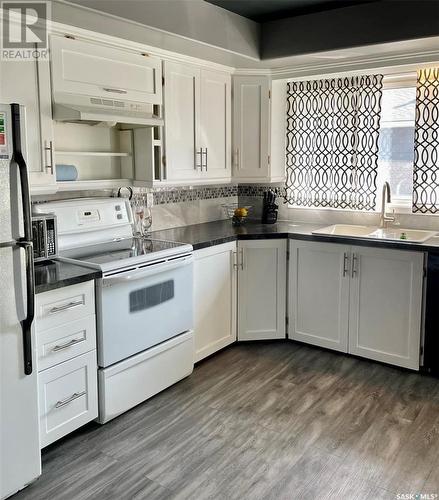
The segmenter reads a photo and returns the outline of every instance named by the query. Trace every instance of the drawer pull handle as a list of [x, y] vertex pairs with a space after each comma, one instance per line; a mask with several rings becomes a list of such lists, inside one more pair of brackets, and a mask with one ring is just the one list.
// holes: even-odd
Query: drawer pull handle
[[67, 348], [85, 341], [86, 339], [84, 338], [80, 338], [82, 339], [73, 339], [63, 344], [57, 345], [54, 346], [52, 350], [54, 352], [60, 351]]
[[49, 314], [53, 314], [56, 313], [73, 308], [84, 304], [85, 303], [81, 300], [79, 301], [73, 301], [65, 304], [61, 306], [56, 306], [52, 308], [49, 310]]
[[78, 393], [76, 392], [67, 398], [63, 400], [58, 401], [55, 405], [55, 408], [59, 408], [64, 406], [70, 403], [86, 394], [86, 391], [83, 391]]

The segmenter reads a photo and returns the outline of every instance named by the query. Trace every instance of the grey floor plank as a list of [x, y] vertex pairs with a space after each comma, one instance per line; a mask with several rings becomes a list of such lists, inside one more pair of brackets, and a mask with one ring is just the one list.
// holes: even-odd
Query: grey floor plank
[[37, 482], [15, 496], [13, 500], [122, 500], [285, 499], [335, 499], [350, 500], [395, 498], [396, 493], [439, 493], [439, 380], [427, 376], [286, 341], [235, 345], [198, 365], [190, 377], [105, 425], [90, 424], [43, 451], [43, 475]]

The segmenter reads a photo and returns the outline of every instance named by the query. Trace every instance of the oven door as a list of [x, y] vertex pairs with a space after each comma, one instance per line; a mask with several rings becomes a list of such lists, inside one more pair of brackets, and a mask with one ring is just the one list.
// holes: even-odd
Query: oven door
[[193, 328], [193, 255], [186, 255], [166, 262], [156, 263], [132, 270], [126, 270], [103, 277], [98, 288], [97, 298], [98, 314], [98, 363], [100, 367], [106, 367], [158, 344]]

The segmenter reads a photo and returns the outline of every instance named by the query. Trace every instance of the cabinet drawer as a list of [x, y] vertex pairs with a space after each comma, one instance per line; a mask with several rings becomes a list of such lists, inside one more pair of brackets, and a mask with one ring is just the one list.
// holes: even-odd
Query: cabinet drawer
[[39, 373], [40, 436], [42, 448], [46, 446], [97, 417], [98, 413], [97, 396], [97, 374], [96, 351], [92, 351]]
[[69, 286], [42, 293], [36, 296], [36, 321], [35, 327], [37, 333], [56, 326], [61, 325], [91, 315], [95, 313], [94, 290], [94, 281], [87, 282]]
[[91, 315], [47, 330], [42, 331], [37, 334], [38, 364], [38, 370], [41, 371], [73, 358], [77, 356], [96, 349], [96, 322], [95, 315]]

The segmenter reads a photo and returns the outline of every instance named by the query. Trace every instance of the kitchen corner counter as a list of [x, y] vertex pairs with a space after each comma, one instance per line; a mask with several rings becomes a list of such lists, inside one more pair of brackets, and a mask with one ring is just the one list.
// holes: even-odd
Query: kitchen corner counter
[[254, 221], [249, 221], [242, 226], [234, 227], [229, 219], [155, 231], [150, 234], [152, 238], [191, 244], [195, 250], [237, 240], [241, 240], [286, 238], [291, 239], [328, 242], [353, 245], [427, 252], [439, 252], [439, 237], [435, 237], [422, 244], [406, 242], [376, 240], [337, 236], [313, 235], [311, 231], [324, 227], [325, 223], [314, 224], [286, 221], [279, 221], [275, 224], [264, 224]]
[[35, 264], [35, 293], [40, 293], [59, 288], [99, 278], [102, 274], [99, 270], [66, 262], [58, 261], [49, 261]]

